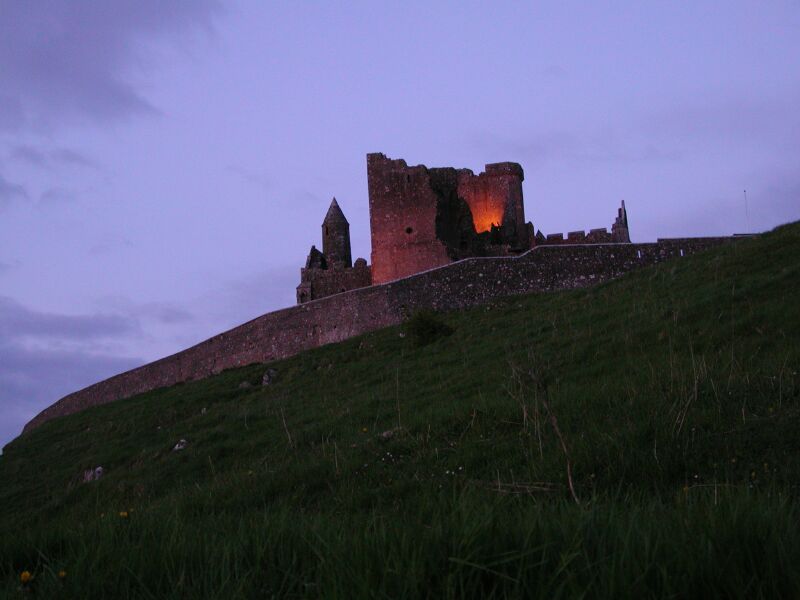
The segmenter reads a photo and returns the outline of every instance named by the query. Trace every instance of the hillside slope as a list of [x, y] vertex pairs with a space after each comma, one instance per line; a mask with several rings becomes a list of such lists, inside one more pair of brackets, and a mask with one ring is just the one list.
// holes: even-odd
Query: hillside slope
[[[415, 319], [409, 328], [390, 328], [273, 363], [274, 383], [261, 387], [264, 364], [228, 371], [209, 379], [159, 390], [52, 421], [7, 445], [0, 460], [0, 593], [74, 597], [547, 597], [655, 595], [796, 596], [800, 591], [800, 528], [795, 494], [800, 481], [800, 291], [800, 225], [792, 223], [764, 236], [643, 270], [591, 289], [508, 298], [473, 310]], [[98, 482], [81, 483], [83, 471], [101, 465], [106, 473]], [[33, 582], [19, 584], [22, 570], [33, 572]]]

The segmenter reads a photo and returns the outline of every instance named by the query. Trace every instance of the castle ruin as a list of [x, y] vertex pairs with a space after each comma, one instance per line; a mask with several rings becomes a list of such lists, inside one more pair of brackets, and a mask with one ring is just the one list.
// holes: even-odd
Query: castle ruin
[[368, 154], [367, 159], [372, 255], [371, 267], [363, 258], [352, 261], [348, 222], [334, 197], [322, 224], [322, 251], [313, 245], [301, 273], [296, 306], [270, 312], [177, 353], [114, 376], [67, 395], [41, 412], [25, 426], [24, 433], [51, 419], [162, 387], [208, 377], [230, 368], [279, 360], [312, 348], [401, 323], [412, 312], [423, 309], [457, 310], [478, 306], [503, 296], [581, 288], [608, 281], [640, 268], [689, 255], [733, 241], [735, 237], [659, 239], [656, 243], [631, 243], [624, 201], [610, 232], [606, 229], [544, 235], [525, 220], [522, 192], [523, 171], [520, 165], [509, 162], [490, 164], [477, 176], [467, 169], [410, 167], [402, 159], [392, 160], [381, 154]]
[[354, 289], [388, 282], [467, 258], [495, 256], [516, 256], [538, 245], [630, 243], [627, 215], [624, 200], [610, 234], [606, 228], [570, 232], [565, 239], [563, 234], [544, 235], [525, 220], [522, 186], [524, 174], [521, 164], [510, 162], [487, 164], [484, 171], [476, 176], [470, 169], [430, 168], [423, 165], [408, 166], [404, 159], [389, 159], [382, 153], [367, 154], [368, 189], [372, 254], [370, 267], [362, 257], [352, 264], [348, 222], [334, 197], [322, 226], [323, 251], [312, 246], [301, 274], [301, 282], [297, 289], [298, 304]]

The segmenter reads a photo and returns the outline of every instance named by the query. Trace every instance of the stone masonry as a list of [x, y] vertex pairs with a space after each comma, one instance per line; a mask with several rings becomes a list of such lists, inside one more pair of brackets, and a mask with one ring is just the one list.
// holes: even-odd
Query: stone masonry
[[402, 159], [393, 160], [380, 153], [367, 154], [367, 165], [372, 253], [372, 284], [379, 284], [469, 257], [510, 255], [531, 249], [532, 225], [525, 223], [522, 189], [523, 169], [516, 163], [487, 164], [484, 172], [476, 176], [470, 169], [428, 168], [423, 165], [410, 166]]

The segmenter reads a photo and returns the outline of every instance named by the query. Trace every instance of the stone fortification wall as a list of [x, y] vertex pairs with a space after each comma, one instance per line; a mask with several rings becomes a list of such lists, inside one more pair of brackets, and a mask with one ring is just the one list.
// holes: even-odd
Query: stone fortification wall
[[225, 369], [284, 358], [314, 347], [338, 341], [401, 322], [405, 315], [422, 308], [449, 310], [479, 305], [497, 297], [523, 293], [585, 287], [617, 277], [629, 271], [673, 257], [688, 255], [729, 241], [734, 238], [697, 238], [664, 241], [648, 244], [613, 244], [542, 246], [516, 257], [471, 258], [384, 284], [349, 291], [264, 315], [176, 354], [110, 378], [66, 396], [36, 416], [23, 430], [28, 431], [49, 419], [180, 382], [202, 379]]

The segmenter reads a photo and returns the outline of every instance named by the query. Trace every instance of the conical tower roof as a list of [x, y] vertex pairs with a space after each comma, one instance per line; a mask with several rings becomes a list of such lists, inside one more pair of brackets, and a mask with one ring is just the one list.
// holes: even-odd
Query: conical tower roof
[[349, 224], [338, 204], [336, 198], [334, 197], [330, 205], [323, 223], [330, 225], [338, 223], [341, 224]]

